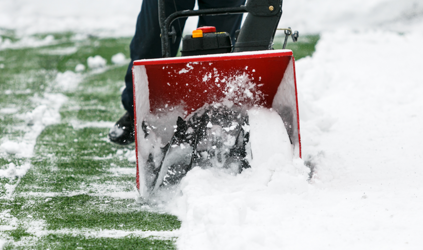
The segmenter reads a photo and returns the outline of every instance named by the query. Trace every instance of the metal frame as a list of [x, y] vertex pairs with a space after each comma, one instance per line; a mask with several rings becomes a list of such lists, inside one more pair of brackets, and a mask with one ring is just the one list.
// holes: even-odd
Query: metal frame
[[164, 0], [159, 0], [159, 19], [161, 30], [162, 53], [162, 57], [171, 57], [170, 48], [169, 36], [173, 37], [177, 35], [173, 29], [170, 33], [169, 30], [170, 26], [176, 19], [193, 16], [208, 16], [206, 15], [213, 16], [217, 15], [240, 14], [248, 12], [247, 7], [243, 5], [239, 7], [219, 8], [200, 10], [190, 10], [178, 11], [173, 13], [166, 18], [164, 4]]

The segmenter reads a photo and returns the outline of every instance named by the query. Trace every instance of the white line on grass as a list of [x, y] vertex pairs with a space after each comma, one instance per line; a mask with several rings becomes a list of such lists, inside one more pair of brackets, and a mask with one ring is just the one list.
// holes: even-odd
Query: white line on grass
[[179, 230], [167, 231], [146, 231], [138, 230], [130, 231], [111, 229], [113, 230], [102, 230], [98, 231], [88, 228], [83, 229], [72, 229], [50, 230], [40, 231], [38, 236], [41, 236], [51, 234], [63, 234], [75, 236], [81, 236], [97, 238], [121, 238], [132, 235], [133, 236], [143, 238], [151, 237], [163, 240], [175, 238], [179, 236]]

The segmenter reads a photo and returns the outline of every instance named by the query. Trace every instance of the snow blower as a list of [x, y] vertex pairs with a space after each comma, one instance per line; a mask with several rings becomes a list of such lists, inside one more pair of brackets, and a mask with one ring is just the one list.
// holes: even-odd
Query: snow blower
[[[137, 168], [136, 181], [141, 198], [146, 199], [160, 188], [176, 184], [195, 166], [206, 168], [213, 167], [225, 169], [236, 174], [251, 166], [251, 161], [260, 154], [256, 150], [251, 139], [257, 131], [251, 126], [253, 122], [262, 124], [261, 129], [275, 129], [275, 126], [266, 127], [268, 121], [250, 117], [250, 109], [260, 107], [271, 110], [280, 116], [276, 129], [286, 134], [286, 143], [294, 156], [301, 157], [301, 146], [294, 58], [291, 50], [273, 50], [273, 40], [282, 12], [282, 0], [249, 0], [245, 6], [229, 8], [178, 11], [165, 18], [163, 11], [163, 0], [159, 0], [162, 47], [163, 58], [134, 61], [133, 65], [134, 103]], [[233, 45], [228, 33], [216, 31], [214, 27], [201, 27], [182, 39], [181, 57], [170, 58], [170, 40], [175, 34], [170, 28], [173, 21], [184, 17], [206, 15], [239, 14], [248, 13]], [[292, 32], [290, 28], [285, 30], [285, 46], [289, 35], [295, 42], [298, 37], [298, 32]]]

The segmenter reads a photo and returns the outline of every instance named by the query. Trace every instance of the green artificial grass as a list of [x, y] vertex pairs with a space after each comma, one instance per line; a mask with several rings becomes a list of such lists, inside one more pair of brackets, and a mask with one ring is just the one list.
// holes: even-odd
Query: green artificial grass
[[[145, 238], [131, 234], [125, 237], [105, 238], [86, 235], [86, 231], [100, 232], [102, 230], [147, 231], [168, 231], [177, 230], [180, 226], [180, 221], [175, 216], [148, 209], [136, 203], [134, 199], [110, 194], [117, 193], [135, 193], [135, 163], [128, 160], [128, 156], [134, 149], [134, 145], [120, 146], [110, 143], [107, 138], [109, 127], [95, 124], [102, 122], [110, 125], [124, 114], [120, 100], [120, 90], [124, 84], [123, 79], [128, 65], [113, 65], [110, 58], [117, 53], [122, 53], [129, 57], [128, 46], [131, 38], [101, 38], [90, 36], [81, 39], [71, 32], [33, 35], [37, 39], [47, 39], [53, 37], [54, 41], [46, 46], [31, 48], [21, 48], [0, 50], [0, 64], [4, 65], [0, 70], [0, 108], [15, 108], [16, 112], [0, 114], [0, 138], [18, 141], [22, 140], [30, 127], [24, 113], [30, 112], [40, 105], [38, 100], [43, 98], [45, 93], [62, 93], [68, 100], [60, 109], [61, 122], [45, 127], [37, 139], [32, 158], [25, 158], [14, 155], [0, 155], [0, 170], [7, 169], [10, 163], [20, 166], [29, 162], [32, 168], [21, 178], [0, 178], [0, 214], [0, 225], [8, 228], [0, 232], [0, 238], [8, 240], [3, 249], [175, 249], [175, 238]], [[85, 64], [86, 70], [80, 73], [81, 81], [76, 89], [65, 91], [60, 89], [55, 81], [56, 76], [67, 71], [74, 71], [77, 64]], [[288, 48], [293, 50], [296, 60], [312, 55], [319, 36], [301, 36], [298, 43], [288, 43]], [[99, 55], [107, 60], [106, 68], [99, 70], [88, 69], [87, 57]], [[2, 38], [17, 42], [20, 38], [11, 30], [2, 30]], [[282, 47], [283, 38], [278, 36], [275, 42], [275, 49]], [[44, 232], [41, 236], [35, 236], [34, 230]], [[79, 233], [66, 233], [66, 230]], [[39, 225], [34, 229], [34, 223]]]
[[26, 232], [26, 231], [23, 227], [19, 226], [17, 229], [10, 231], [10, 236], [16, 241], [22, 240], [21, 239], [22, 237], [33, 236], [30, 233]]
[[131, 236], [120, 238], [97, 238], [85, 236], [78, 236], [55, 234], [50, 234], [40, 239], [36, 245], [29, 247], [28, 246], [22, 247], [14, 247], [8, 246], [4, 248], [5, 250], [18, 249], [37, 249], [41, 250], [50, 249], [88, 249], [92, 250], [115, 249], [150, 249], [154, 250], [159, 249], [166, 249], [171, 250], [176, 248], [173, 240], [163, 240], [151, 238], [140, 238], [135, 236]]
[[[303, 36], [300, 34], [298, 41], [294, 43], [291, 38], [291, 37], [288, 38], [288, 42], [286, 48], [292, 50], [294, 55], [295, 59], [298, 60], [304, 57], [310, 56], [314, 53], [315, 49], [315, 47], [320, 37], [319, 35], [309, 35]], [[275, 37], [274, 44], [274, 48], [277, 49], [282, 49], [283, 44], [284, 40], [284, 36], [280, 33]]]

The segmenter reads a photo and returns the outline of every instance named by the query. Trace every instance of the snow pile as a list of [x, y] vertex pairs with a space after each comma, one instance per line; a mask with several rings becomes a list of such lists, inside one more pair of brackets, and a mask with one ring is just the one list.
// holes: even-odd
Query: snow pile
[[[141, 5], [141, 1], [123, 0], [92, 0], [88, 2], [83, 0], [65, 1], [44, 0], [35, 2], [28, 0], [1, 0], [0, 5], [0, 23], [2, 28], [15, 29], [21, 34], [27, 34], [72, 31], [79, 33], [93, 33], [98, 35], [129, 36], [134, 35], [134, 28]], [[359, 29], [380, 28], [399, 31], [422, 30], [423, 26], [423, 3], [418, 0], [373, 0], [369, 1], [351, 0], [346, 1], [326, 0], [317, 1], [307, 0], [298, 0], [296, 1], [284, 1], [282, 19], [279, 26], [284, 27], [290, 26], [304, 34], [338, 29], [340, 27]], [[189, 18], [186, 27], [186, 31], [195, 29], [198, 18]]]
[[136, 18], [141, 6], [141, 1], [125, 0], [106, 0], [108, 1], [96, 0], [86, 1], [82, 0], [66, 1], [44, 0], [35, 2], [30, 0], [2, 0], [0, 3], [0, 23], [2, 28], [15, 29], [21, 34], [47, 33], [56, 32], [71, 31], [83, 33], [93, 33], [101, 35], [129, 36], [133, 35]]
[[[421, 86], [422, 81], [419, 75], [419, 62], [423, 55], [420, 45], [423, 40], [423, 34], [415, 33], [400, 35], [395, 33], [382, 31], [374, 32], [357, 32], [340, 31], [336, 32], [323, 33], [312, 58], [306, 58], [299, 61], [297, 65], [297, 72], [300, 106], [300, 113], [304, 151], [316, 155], [321, 148], [321, 138], [337, 131], [345, 133], [337, 140], [346, 143], [343, 147], [353, 145], [342, 138], [353, 136], [353, 142], [360, 138], [373, 138], [372, 131], [383, 134], [387, 132], [387, 128], [397, 124], [403, 124], [412, 121], [417, 122], [420, 118], [410, 119], [418, 114], [414, 108], [421, 106], [419, 95], [423, 90]], [[405, 129], [396, 131], [403, 135], [413, 130]], [[333, 47], [334, 43], [340, 46]], [[359, 146], [354, 143], [353, 147]]]
[[309, 0], [299, 0], [295, 1], [283, 1], [283, 14], [279, 27], [287, 27], [289, 26], [303, 34], [306, 33], [318, 33], [324, 31], [333, 31], [341, 28], [354, 29], [356, 30], [377, 29], [391, 30], [400, 32], [418, 30], [423, 30], [423, 3], [419, 0], [404, 0], [400, 1], [394, 0], [373, 0], [369, 1], [353, 0], [344, 1], [328, 0], [315, 1]]
[[12, 141], [6, 140], [0, 145], [0, 149], [2, 149], [4, 151], [8, 154], [17, 154], [20, 150], [20, 145], [17, 143]]
[[50, 49], [46, 49], [40, 50], [37, 52], [41, 54], [54, 55], [71, 55], [77, 52], [78, 48], [76, 47], [58, 47], [60, 48]]
[[[29, 169], [30, 168], [30, 164], [28, 163], [26, 163], [21, 166], [17, 166], [13, 163], [9, 163], [7, 169], [0, 169], [0, 177], [12, 178], [19, 177], [23, 177]], [[7, 185], [9, 185], [5, 187], [11, 186], [11, 185], [5, 184]]]
[[0, 239], [0, 249], [3, 249], [3, 246], [8, 242], [6, 240]]
[[281, 164], [286, 161], [283, 155], [276, 155], [259, 165], [246, 170], [240, 176], [234, 176], [212, 169], [205, 170], [198, 168], [191, 170], [183, 180], [180, 187], [183, 195], [176, 199], [176, 203], [171, 205], [175, 212], [183, 222], [177, 246], [181, 249], [279, 249], [283, 242], [280, 236], [290, 229], [288, 225], [283, 226], [287, 219], [285, 212], [293, 209], [284, 205], [288, 203], [298, 204], [298, 200], [302, 200], [308, 189], [307, 177], [301, 160], [294, 163]]
[[24, 114], [16, 114], [17, 117], [25, 121], [26, 126], [24, 129], [25, 134], [22, 138], [12, 141], [6, 138], [0, 138], [0, 156], [6, 156], [6, 154], [12, 154], [18, 157], [32, 157], [36, 139], [45, 127], [60, 122], [60, 117], [59, 110], [61, 106], [68, 98], [62, 94], [56, 93], [45, 93], [43, 97], [33, 97], [33, 101], [39, 105], [35, 109]]
[[[313, 178], [308, 182], [308, 171], [301, 159], [290, 160], [284, 154], [269, 156], [259, 164], [237, 176], [232, 176], [212, 169], [206, 170], [195, 168], [183, 179], [179, 190], [169, 209], [183, 221], [177, 245], [181, 249], [381, 249], [385, 248], [402, 249], [417, 249], [423, 244], [423, 240], [417, 232], [423, 221], [421, 198], [423, 198], [420, 143], [423, 139], [423, 134], [419, 132], [423, 123], [422, 108], [423, 83], [420, 74], [420, 60], [423, 56], [422, 46], [423, 34], [416, 32], [401, 35], [387, 31], [369, 31], [357, 32], [341, 30], [334, 32], [323, 32], [313, 57], [300, 60], [296, 66], [304, 160], [313, 170]], [[268, 152], [281, 146], [274, 142], [266, 142], [253, 152]], [[277, 137], [271, 129], [264, 129], [258, 137], [269, 138]], [[260, 120], [271, 121], [271, 116], [263, 114]]]
[[89, 57], [87, 60], [87, 63], [88, 67], [92, 69], [96, 69], [105, 67], [107, 63], [106, 59], [103, 58], [99, 55], [97, 55], [93, 57]]
[[77, 88], [83, 77], [79, 74], [71, 71], [67, 71], [63, 73], [60, 72], [58, 73], [54, 82], [56, 88], [65, 92], [68, 92], [75, 91]]
[[[423, 197], [420, 143], [423, 139], [422, 128], [423, 88], [420, 70], [421, 66], [423, 35], [423, 4], [420, 0], [323, 1], [284, 1], [284, 11], [280, 27], [290, 26], [304, 34], [319, 32], [321, 37], [313, 57], [300, 60], [296, 65], [304, 161], [313, 169], [313, 178], [307, 183], [308, 173], [301, 159], [291, 159], [283, 153], [269, 156], [241, 174], [234, 176], [211, 169], [207, 170], [196, 168], [189, 172], [179, 187], [182, 194], [175, 197], [169, 209], [183, 221], [177, 246], [183, 249], [420, 249], [423, 244], [419, 228], [423, 221]], [[0, 22], [2, 27], [16, 29], [19, 34], [72, 30], [83, 33], [94, 32], [101, 34], [132, 35], [140, 2], [110, 0], [106, 1], [57, 1], [1, 0], [0, 5]], [[58, 109], [65, 96], [51, 94], [53, 99], [45, 98], [46, 102], [26, 116], [28, 129], [22, 141], [11, 142], [3, 138], [1, 142], [0, 155], [9, 152], [22, 156], [31, 156], [36, 137], [46, 124], [57, 121]], [[55, 43], [53, 37], [29, 41], [25, 37], [16, 44], [3, 37], [0, 41], [0, 49], [16, 46], [36, 46]], [[17, 174], [22, 166], [9, 166], [3, 175]], [[281, 146], [268, 141], [260, 146], [270, 148], [259, 152], [268, 152]], [[277, 137], [271, 130], [263, 130], [262, 138]], [[107, 62], [93, 58], [95, 67], [104, 67]], [[135, 159], [133, 150], [123, 156]], [[262, 120], [271, 120], [271, 115], [267, 114]], [[188, 26], [196, 26], [189, 20]], [[30, 145], [27, 150], [23, 145]]]
[[111, 128], [114, 124], [114, 122], [102, 121], [90, 122], [75, 120], [70, 121], [70, 123], [73, 127], [75, 129], [81, 129], [89, 127], [102, 128]]
[[[1, 29], [0, 30], [0, 50], [7, 49], [12, 49], [17, 48], [28, 47], [32, 48], [45, 46], [54, 44], [56, 42], [53, 35], [49, 35], [42, 39], [30, 36], [25, 36], [13, 43], [10, 39], [1, 37]], [[2, 26], [0, 26], [0, 28], [2, 28]]]
[[77, 64], [75, 68], [76, 73], [77, 72], [80, 72], [85, 71], [86, 68], [85, 65], [81, 64]]
[[0, 110], [0, 114], [13, 114], [18, 112], [18, 109], [13, 107], [8, 107], [10, 108], [5, 107], [7, 108], [1, 108]]
[[124, 54], [123, 53], [119, 53], [112, 56], [111, 60], [113, 64], [120, 65], [125, 64], [129, 61], [127, 61]]
[[251, 134], [250, 140], [253, 152], [252, 168], [244, 170], [240, 175], [235, 176], [214, 168], [209, 169], [193, 168], [183, 180], [179, 188], [182, 195], [175, 198], [168, 208], [179, 217], [183, 222], [180, 230], [181, 234], [178, 240], [178, 248], [183, 249], [279, 249], [281, 242], [279, 236], [288, 228], [280, 227], [286, 216], [278, 211], [283, 211], [286, 202], [293, 202], [302, 197], [310, 187], [307, 182], [308, 170], [299, 159], [293, 160], [293, 154], [290, 142], [286, 131], [277, 129], [284, 126], [277, 112], [261, 109], [254, 109], [249, 111]]
[[135, 150], [128, 150], [125, 154], [125, 158], [130, 162], [131, 162], [135, 163], [136, 161], [136, 157]]

